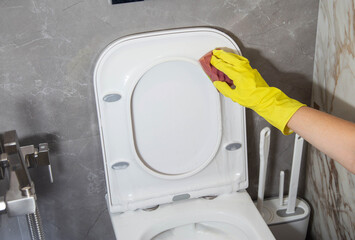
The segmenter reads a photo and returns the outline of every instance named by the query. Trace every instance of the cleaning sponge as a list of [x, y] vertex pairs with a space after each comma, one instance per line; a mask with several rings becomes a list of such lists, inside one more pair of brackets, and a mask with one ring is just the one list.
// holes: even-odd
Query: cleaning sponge
[[208, 75], [212, 82], [216, 81], [220, 81], [225, 82], [230, 86], [234, 85], [233, 84], [233, 81], [225, 74], [221, 71], [216, 68], [210, 64], [213, 53], [213, 51], [210, 51], [202, 57], [201, 57], [199, 61], [203, 69], [207, 75]]

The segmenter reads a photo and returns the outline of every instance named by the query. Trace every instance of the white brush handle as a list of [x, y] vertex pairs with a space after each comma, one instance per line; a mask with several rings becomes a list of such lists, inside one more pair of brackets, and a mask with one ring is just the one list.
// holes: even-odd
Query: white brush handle
[[294, 213], [295, 211], [297, 194], [299, 178], [300, 169], [304, 139], [296, 133], [295, 139], [294, 150], [293, 154], [292, 167], [290, 181], [289, 189], [288, 202], [286, 213], [289, 214]]
[[284, 190], [284, 175], [285, 177], [284, 171], [280, 171], [280, 175], [279, 190], [279, 205], [282, 206], [283, 206], [283, 202]]
[[257, 207], [259, 211], [260, 212], [262, 211], [263, 205], [265, 186], [265, 182], [267, 167], [269, 151], [270, 143], [270, 128], [266, 127], [261, 131], [260, 136], [260, 149], [259, 147], [260, 154], [260, 158], [259, 179], [258, 190]]

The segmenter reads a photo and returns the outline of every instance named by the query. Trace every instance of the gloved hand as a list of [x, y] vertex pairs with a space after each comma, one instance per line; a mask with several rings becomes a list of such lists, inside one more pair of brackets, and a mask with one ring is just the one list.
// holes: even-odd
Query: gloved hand
[[269, 87], [256, 69], [252, 69], [247, 59], [241, 56], [221, 50], [214, 50], [211, 59], [211, 64], [219, 70], [226, 74], [233, 82], [236, 89], [232, 89], [226, 82], [218, 81], [213, 82], [214, 85], [223, 95], [244, 106], [250, 108], [256, 112], [271, 124], [280, 130], [283, 134], [288, 135], [293, 132], [287, 126], [288, 121], [299, 108], [306, 105], [290, 98], [280, 90], [274, 87]]
[[212, 82], [216, 81], [220, 81], [225, 82], [230, 86], [234, 85], [233, 81], [225, 74], [210, 64], [211, 60], [211, 59], [213, 52], [214, 51], [210, 51], [202, 57], [201, 57], [199, 61], [202, 67], [205, 72], [209, 77]]

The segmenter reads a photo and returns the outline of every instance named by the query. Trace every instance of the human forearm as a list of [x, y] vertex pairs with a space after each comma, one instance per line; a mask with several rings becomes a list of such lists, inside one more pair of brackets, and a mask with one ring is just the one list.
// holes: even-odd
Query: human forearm
[[337, 161], [355, 175], [355, 124], [351, 122], [341, 119], [320, 111], [307, 107], [301, 107], [291, 118], [288, 123], [287, 126], [298, 134], [315, 147], [326, 154], [331, 158]]
[[256, 112], [271, 124], [277, 128], [285, 135], [291, 134], [293, 130], [314, 146], [341, 164], [355, 175], [355, 124], [305, 106], [305, 105], [295, 100], [290, 98], [279, 89], [269, 86], [262, 77], [257, 70], [252, 68], [247, 59], [239, 55], [221, 50], [216, 50], [204, 56], [200, 61], [205, 71], [210, 77], [215, 87], [225, 96], [245, 107], [250, 108]]

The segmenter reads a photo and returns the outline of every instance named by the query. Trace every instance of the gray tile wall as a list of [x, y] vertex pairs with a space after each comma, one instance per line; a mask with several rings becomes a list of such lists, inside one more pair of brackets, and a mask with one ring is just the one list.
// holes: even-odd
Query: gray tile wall
[[[291, 96], [306, 103], [310, 103], [318, 0], [223, 0], [149, 0], [112, 6], [105, 0], [63, 0], [59, 1], [37, 0], [1, 0], [0, 5], [0, 132], [16, 129], [23, 145], [49, 142], [51, 151], [55, 182], [50, 184], [46, 173], [42, 168], [32, 172], [35, 183], [46, 236], [50, 240], [61, 239], [72, 240], [85, 239], [115, 239], [104, 200], [105, 184], [92, 82], [92, 74], [96, 58], [104, 47], [115, 39], [130, 34], [147, 31], [194, 26], [211, 26], [221, 28], [235, 38], [245, 56], [249, 58], [253, 66], [258, 69], [270, 85], [278, 87]], [[293, 137], [285, 137], [272, 128], [269, 172], [266, 195], [271, 196], [277, 194], [278, 171], [290, 169], [292, 154]], [[251, 111], [247, 111], [248, 131], [250, 194], [255, 198], [257, 185], [259, 132], [267, 123]], [[29, 239], [25, 219], [8, 218], [2, 214], [0, 221], [0, 239]], [[6, 186], [3, 180], [0, 184], [3, 193]]]

